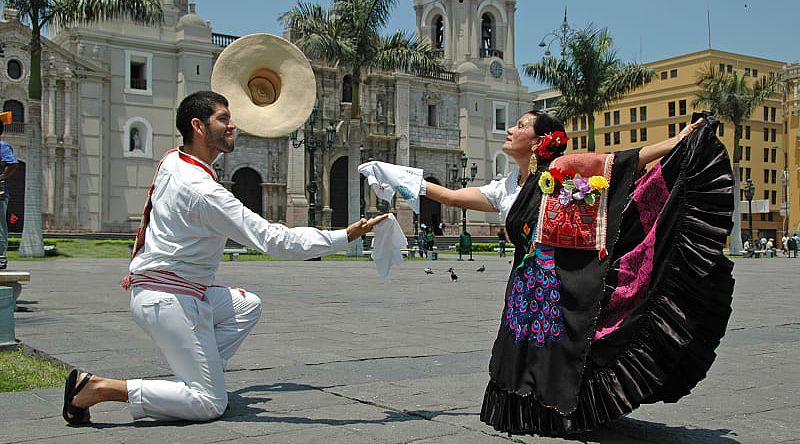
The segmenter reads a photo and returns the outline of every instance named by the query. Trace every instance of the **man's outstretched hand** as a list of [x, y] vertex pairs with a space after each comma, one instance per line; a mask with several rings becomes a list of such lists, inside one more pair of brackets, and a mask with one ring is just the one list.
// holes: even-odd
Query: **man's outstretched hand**
[[375, 217], [368, 220], [363, 217], [346, 228], [348, 241], [352, 241], [371, 231], [374, 227], [374, 226], [388, 218], [390, 214], [386, 213]]

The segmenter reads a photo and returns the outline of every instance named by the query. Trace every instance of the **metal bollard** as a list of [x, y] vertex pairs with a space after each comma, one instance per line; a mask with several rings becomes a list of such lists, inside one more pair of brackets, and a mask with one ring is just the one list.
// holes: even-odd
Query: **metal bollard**
[[11, 345], [16, 344], [14, 321], [14, 315], [15, 303], [12, 288], [8, 287], [0, 286], [0, 346]]

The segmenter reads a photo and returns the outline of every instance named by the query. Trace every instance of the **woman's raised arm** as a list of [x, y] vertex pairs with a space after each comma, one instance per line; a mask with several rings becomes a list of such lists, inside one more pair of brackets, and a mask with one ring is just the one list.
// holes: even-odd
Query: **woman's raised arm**
[[676, 136], [654, 144], [643, 147], [639, 153], [639, 169], [647, 165], [647, 164], [660, 158], [667, 154], [673, 148], [685, 137], [687, 136], [705, 120], [701, 118], [695, 122], [687, 126]]

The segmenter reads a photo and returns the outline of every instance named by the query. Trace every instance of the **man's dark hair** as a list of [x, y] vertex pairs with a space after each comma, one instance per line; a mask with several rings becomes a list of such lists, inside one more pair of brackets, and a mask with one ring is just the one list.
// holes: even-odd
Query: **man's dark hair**
[[176, 116], [176, 126], [183, 138], [183, 144], [191, 144], [193, 140], [193, 129], [191, 124], [192, 118], [199, 118], [203, 123], [208, 123], [210, 117], [214, 112], [214, 106], [219, 104], [228, 107], [229, 105], [228, 100], [220, 94], [210, 91], [200, 91], [192, 94], [183, 99], [178, 108]]

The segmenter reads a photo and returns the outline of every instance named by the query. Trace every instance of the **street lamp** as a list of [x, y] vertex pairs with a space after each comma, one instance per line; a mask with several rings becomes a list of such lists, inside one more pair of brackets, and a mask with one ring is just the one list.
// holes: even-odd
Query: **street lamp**
[[788, 158], [788, 153], [783, 148], [773, 145], [772, 149], [783, 151], [784, 157], [784, 167], [781, 179], [784, 190], [783, 209], [783, 225], [784, 237], [789, 235], [788, 225], [789, 223], [789, 181]]
[[291, 141], [293, 148], [298, 148], [304, 144], [309, 157], [309, 182], [306, 188], [309, 194], [308, 221], [308, 225], [312, 227], [316, 227], [316, 195], [317, 191], [315, 157], [315, 153], [318, 147], [323, 150], [330, 149], [333, 143], [336, 131], [335, 124], [331, 121], [325, 131], [325, 139], [321, 140], [315, 134], [315, 128], [317, 121], [318, 108], [314, 108], [311, 113], [307, 122], [308, 126], [308, 131], [304, 130], [304, 135], [309, 134], [302, 140], [298, 140], [298, 130], [293, 131], [290, 136]]
[[755, 193], [755, 187], [753, 184], [752, 180], [748, 178], [746, 181], [746, 185], [743, 190], [748, 201], [748, 220], [749, 226], [748, 228], [750, 241], [751, 245], [754, 245], [753, 229], [752, 208], [752, 200]]
[[[459, 177], [459, 170], [458, 165], [454, 164], [450, 170], [451, 180], [454, 184], [461, 183], [462, 188], [466, 188], [468, 183], [474, 181], [477, 174], [478, 166], [474, 161], [470, 169], [470, 175], [467, 177], [467, 170], [468, 158], [463, 151], [460, 159], [461, 163], [461, 177]], [[462, 208], [462, 232], [460, 238], [460, 242], [467, 234], [466, 223], [467, 225], [467, 218], [466, 216], [467, 212], [466, 208]], [[462, 248], [459, 248], [459, 260], [461, 260]], [[471, 248], [470, 250], [470, 256], [471, 254]]]
[[567, 10], [565, 6], [565, 12], [563, 21], [560, 27], [544, 35], [538, 45], [540, 48], [546, 48], [544, 55], [547, 57], [551, 56], [550, 46], [553, 42], [558, 41], [561, 48], [561, 57], [565, 57], [566, 53], [567, 42], [570, 36], [573, 32], [573, 30], [569, 25], [567, 19]]

